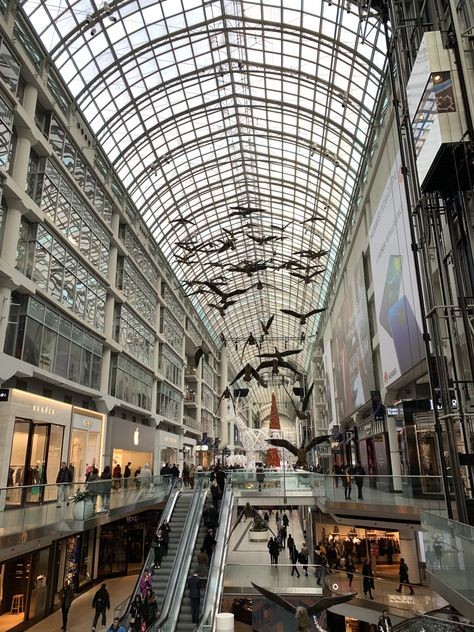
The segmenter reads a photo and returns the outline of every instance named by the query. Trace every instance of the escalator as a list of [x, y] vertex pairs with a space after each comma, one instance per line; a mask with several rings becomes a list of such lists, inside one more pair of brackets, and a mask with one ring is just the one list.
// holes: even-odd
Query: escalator
[[[192, 622], [191, 611], [191, 603], [189, 598], [187, 598], [187, 585], [179, 613], [176, 630], [180, 632], [193, 632], [196, 626], [196, 624]], [[188, 577], [193, 574], [194, 570], [198, 568], [197, 561], [197, 557], [202, 545], [207, 529], [204, 518], [205, 514], [205, 507], [201, 519], [199, 529], [195, 543], [193, 555], [188, 574]]]

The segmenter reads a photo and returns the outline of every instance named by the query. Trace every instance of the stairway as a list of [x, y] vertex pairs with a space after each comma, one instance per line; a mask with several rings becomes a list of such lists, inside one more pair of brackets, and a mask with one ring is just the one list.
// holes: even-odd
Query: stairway
[[[196, 626], [196, 624], [192, 622], [191, 611], [191, 604], [189, 596], [189, 592], [186, 583], [186, 586], [182, 602], [176, 627], [176, 632], [193, 632]], [[192, 560], [189, 570], [188, 576], [192, 575], [195, 569], [197, 569], [197, 556], [202, 546], [207, 530], [206, 525], [205, 527], [203, 516], [201, 516], [200, 526], [194, 548]], [[201, 606], [204, 598], [205, 589], [201, 593]], [[204, 515], [206, 507], [203, 508], [203, 515]]]
[[185, 487], [177, 500], [170, 520], [170, 532], [168, 552], [167, 556], [162, 558], [161, 568], [153, 570], [152, 583], [152, 589], [156, 596], [160, 612], [161, 612], [163, 604], [165, 592], [169, 581], [173, 564], [175, 560], [180, 539], [189, 513], [189, 509], [193, 495], [192, 490], [188, 491]]

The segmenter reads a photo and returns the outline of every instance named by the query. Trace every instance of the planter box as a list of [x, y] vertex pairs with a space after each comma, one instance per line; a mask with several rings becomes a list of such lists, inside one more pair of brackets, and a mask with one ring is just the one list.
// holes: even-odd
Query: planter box
[[248, 537], [249, 541], [262, 542], [266, 542], [269, 538], [269, 534], [268, 530], [262, 531], [255, 531], [249, 530], [248, 535]]

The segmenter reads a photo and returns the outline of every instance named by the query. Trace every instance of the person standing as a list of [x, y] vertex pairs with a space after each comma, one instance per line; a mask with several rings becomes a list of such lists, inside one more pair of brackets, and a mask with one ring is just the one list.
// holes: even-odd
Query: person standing
[[264, 470], [262, 465], [263, 464], [259, 463], [256, 469], [256, 477], [258, 485], [258, 491], [261, 492], [262, 490], [262, 485], [264, 484], [265, 476]]
[[168, 553], [169, 544], [169, 540], [171, 528], [168, 521], [164, 519], [161, 525], [160, 529], [162, 533], [164, 546], [164, 555], [165, 557]]
[[358, 461], [355, 468], [354, 473], [354, 477], [355, 481], [358, 491], [358, 500], [363, 500], [362, 491], [365, 473], [365, 470], [359, 461]]
[[140, 478], [141, 488], [147, 493], [150, 491], [152, 484], [153, 477], [148, 462], [142, 468], [140, 474]]
[[438, 564], [439, 568], [443, 568], [442, 567], [443, 547], [442, 542], [438, 536], [436, 536], [434, 540], [433, 547], [435, 557]]
[[392, 623], [387, 611], [384, 608], [383, 612], [378, 621], [377, 632], [391, 632], [392, 630]]
[[214, 532], [212, 528], [208, 528], [207, 532], [204, 538], [203, 545], [208, 557], [209, 565], [210, 563], [214, 548], [216, 544], [216, 541], [214, 537]]
[[59, 598], [61, 607], [62, 617], [62, 623], [61, 630], [65, 631], [67, 628], [68, 613], [74, 598], [74, 591], [70, 585], [68, 580], [65, 580], [63, 586], [63, 587], [59, 593]]
[[161, 563], [165, 548], [164, 542], [161, 530], [153, 537], [152, 546], [154, 554], [154, 568], [161, 569]]
[[131, 476], [131, 470], [130, 465], [131, 467], [131, 462], [128, 462], [124, 469], [123, 477], [124, 481], [124, 489], [127, 489], [128, 487], [128, 480]]
[[99, 479], [99, 472], [97, 468], [93, 467], [92, 471], [89, 475], [87, 484], [87, 488], [91, 493], [91, 499], [95, 509], [96, 502], [100, 487], [100, 483], [98, 483]]
[[196, 470], [195, 466], [192, 462], [189, 467], [189, 483], [192, 490], [194, 487], [195, 476]]
[[216, 472], [216, 479], [217, 485], [218, 483], [220, 498], [223, 495], [225, 486], [226, 475], [225, 471], [221, 468], [218, 468]]
[[198, 570], [198, 574], [200, 578], [203, 584], [207, 579], [208, 574], [209, 570], [209, 559], [207, 555], [204, 547], [201, 547], [200, 551], [197, 557]]
[[129, 627], [129, 632], [141, 632], [142, 616], [143, 603], [141, 595], [137, 594], [133, 600], [132, 605], [130, 609]]
[[373, 570], [372, 569], [371, 563], [367, 558], [364, 562], [362, 569], [363, 581], [363, 591], [365, 596], [368, 593], [371, 600], [373, 600], [372, 591], [374, 588]]
[[184, 463], [182, 471], [182, 478], [184, 486], [187, 487], [189, 486], [189, 468], [187, 464], [188, 463]]
[[317, 547], [314, 552], [315, 574], [317, 581], [317, 585], [321, 585], [321, 581], [323, 574], [323, 568], [324, 560], [323, 556], [319, 547]]
[[122, 476], [121, 467], [119, 463], [117, 463], [114, 468], [113, 471], [113, 488], [116, 490], [120, 488], [121, 486], [121, 480]]
[[146, 627], [147, 630], [150, 626], [156, 619], [159, 614], [158, 605], [156, 597], [151, 588], [148, 588], [145, 597], [143, 601], [142, 610], [142, 619], [145, 621]]
[[280, 551], [280, 547], [278, 541], [275, 539], [273, 539], [272, 544], [272, 546], [270, 550], [271, 554], [273, 551], [273, 556], [274, 564], [278, 566], [278, 562]]
[[400, 582], [399, 586], [396, 590], [401, 594], [402, 586], [403, 584], [407, 585], [410, 589], [410, 595], [414, 595], [414, 591], [412, 586], [410, 585], [408, 573], [408, 567], [403, 557], [400, 559], [399, 574]]
[[293, 538], [291, 534], [289, 534], [287, 540], [287, 544], [288, 552], [291, 559], [291, 552], [295, 545], [295, 543]]
[[104, 582], [100, 588], [95, 594], [92, 602], [92, 606], [95, 610], [95, 614], [93, 619], [92, 628], [92, 632], [95, 632], [97, 623], [100, 616], [101, 617], [102, 625], [104, 629], [106, 625], [106, 615], [107, 609], [110, 609], [110, 599], [109, 594], [106, 588], [106, 584]]
[[115, 617], [112, 623], [107, 632], [125, 632], [125, 628], [120, 624], [120, 619], [117, 617]]
[[64, 503], [69, 504], [69, 496], [70, 486], [73, 480], [73, 476], [71, 470], [67, 467], [67, 463], [63, 461], [60, 466], [56, 480], [56, 483], [58, 487], [57, 502], [57, 508], [63, 507]]
[[297, 546], [294, 546], [291, 552], [290, 561], [291, 559], [292, 566], [292, 570], [291, 575], [294, 576], [295, 571], [299, 579], [300, 575], [300, 574], [298, 569], [296, 565], [299, 560], [299, 553], [296, 547]]
[[303, 542], [302, 547], [299, 554], [299, 560], [302, 565], [306, 578], [308, 575], [308, 569], [309, 551], [306, 542]]
[[211, 484], [210, 489], [211, 487], [211, 493], [213, 506], [216, 511], [218, 510], [219, 491], [219, 487], [216, 480], [214, 479]]
[[195, 570], [193, 575], [188, 579], [188, 584], [189, 594], [191, 602], [191, 606], [192, 622], [197, 624], [199, 619], [200, 603], [200, 594], [201, 584], [197, 570]]
[[280, 530], [279, 535], [282, 546], [282, 549], [284, 549], [287, 541], [287, 530], [285, 526], [283, 524], [280, 528]]
[[341, 468], [341, 476], [343, 484], [344, 489], [345, 499], [351, 499], [352, 483], [352, 477], [348, 466]]
[[288, 528], [289, 524], [289, 519], [285, 511], [282, 516], [282, 523], [285, 528]]

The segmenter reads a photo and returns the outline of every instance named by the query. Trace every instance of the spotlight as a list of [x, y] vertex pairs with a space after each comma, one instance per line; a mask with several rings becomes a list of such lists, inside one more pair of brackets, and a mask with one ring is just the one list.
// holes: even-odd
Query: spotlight
[[91, 37], [95, 36], [97, 32], [97, 30], [95, 27], [91, 29], [90, 33]]
[[347, 0], [346, 5], [346, 11], [347, 13], [351, 13], [351, 5], [349, 0]]

